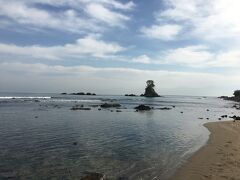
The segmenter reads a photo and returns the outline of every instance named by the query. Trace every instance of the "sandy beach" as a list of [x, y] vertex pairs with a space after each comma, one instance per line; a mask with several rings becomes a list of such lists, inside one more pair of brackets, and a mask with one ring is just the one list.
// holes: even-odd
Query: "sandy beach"
[[229, 122], [216, 122], [206, 123], [204, 126], [211, 132], [209, 140], [206, 146], [202, 148], [187, 161], [175, 174], [171, 180], [202, 180], [206, 179], [219, 180], [224, 180], [228, 179], [233, 180], [240, 180], [240, 122], [227, 121]]

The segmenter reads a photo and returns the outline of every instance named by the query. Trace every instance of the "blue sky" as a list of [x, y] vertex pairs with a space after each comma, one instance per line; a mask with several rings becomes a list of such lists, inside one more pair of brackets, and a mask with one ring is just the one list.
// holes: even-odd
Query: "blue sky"
[[137, 0], [133, 1], [125, 0], [34, 0], [30, 1], [24, 0], [0, 0], [0, 92], [12, 91], [29, 92], [93, 91], [97, 93], [106, 94], [142, 93], [146, 80], [153, 79], [156, 83], [156, 90], [161, 94], [217, 95], [225, 94], [230, 95], [234, 89], [238, 89], [240, 77], [239, 69], [240, 65], [240, 14], [239, 10], [240, 4], [239, 0], [214, 0], [210, 1], [198, 0]]

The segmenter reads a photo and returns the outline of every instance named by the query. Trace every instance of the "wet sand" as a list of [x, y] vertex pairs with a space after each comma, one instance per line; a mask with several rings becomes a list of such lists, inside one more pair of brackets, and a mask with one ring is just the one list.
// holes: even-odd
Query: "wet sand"
[[240, 122], [236, 121], [237, 122], [229, 121], [227, 122], [220, 122], [206, 123], [204, 126], [211, 132], [210, 137], [208, 143], [191, 157], [175, 174], [170, 180], [203, 180], [207, 179], [216, 180], [240, 180]]

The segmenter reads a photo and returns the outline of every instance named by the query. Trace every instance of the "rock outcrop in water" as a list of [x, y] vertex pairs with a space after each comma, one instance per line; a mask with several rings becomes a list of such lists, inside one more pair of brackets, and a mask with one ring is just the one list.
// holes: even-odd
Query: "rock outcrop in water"
[[145, 93], [142, 95], [140, 96], [151, 97], [159, 97], [159, 95], [155, 92], [154, 87], [155, 87], [154, 82], [153, 80], [149, 80], [145, 83], [147, 83], [147, 87], [145, 89]]
[[133, 94], [125, 94], [125, 96], [129, 96], [134, 97], [137, 95]]
[[229, 100], [233, 101], [240, 102], [240, 90], [235, 90], [233, 94], [234, 96], [229, 97], [227, 96], [223, 96], [219, 97], [220, 99]]
[[97, 94], [93, 93], [88, 93], [90, 92], [86, 93], [82, 92], [77, 92], [79, 93], [72, 93], [68, 95], [84, 95], [95, 96]]
[[152, 109], [150, 106], [144, 105], [142, 104], [134, 108], [138, 111], [148, 111]]
[[117, 108], [121, 107], [121, 105], [117, 103], [111, 103], [113, 104], [105, 103], [103, 104], [99, 107], [104, 108]]
[[79, 110], [91, 110], [91, 108], [87, 107], [82, 106], [84, 105], [79, 106], [81, 105], [76, 105], [74, 106], [70, 109], [74, 111]]

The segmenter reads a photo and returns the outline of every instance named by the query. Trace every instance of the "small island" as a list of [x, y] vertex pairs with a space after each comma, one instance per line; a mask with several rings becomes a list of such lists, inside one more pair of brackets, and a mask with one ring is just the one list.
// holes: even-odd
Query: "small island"
[[146, 83], [147, 85], [145, 89], [145, 93], [143, 94], [141, 94], [141, 96], [148, 97], [161, 97], [155, 92], [154, 87], [155, 87], [154, 82], [153, 80], [148, 80]]

